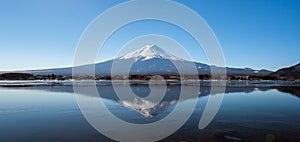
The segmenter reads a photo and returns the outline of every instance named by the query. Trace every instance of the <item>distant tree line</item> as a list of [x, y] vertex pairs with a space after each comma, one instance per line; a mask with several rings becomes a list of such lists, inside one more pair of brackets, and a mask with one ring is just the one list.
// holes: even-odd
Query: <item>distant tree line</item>
[[213, 78], [209, 75], [157, 75], [130, 75], [126, 76], [120, 75], [113, 76], [105, 75], [87, 76], [89, 75], [81, 76], [61, 75], [57, 75], [53, 74], [49, 75], [35, 75], [27, 73], [3, 73], [5, 74], [0, 74], [0, 80], [66, 80], [73, 79], [80, 80], [84, 79], [91, 80], [113, 80], [111, 79], [118, 80], [152, 80], [150, 79], [157, 80], [163, 79], [168, 80], [181, 80], [194, 79], [207, 80], [216, 79], [237, 80], [297, 80], [297, 78], [291, 78], [293, 77], [286, 78], [275, 76], [269, 75], [261, 76], [241, 75], [230, 75], [223, 77], [225, 76], [217, 76]]

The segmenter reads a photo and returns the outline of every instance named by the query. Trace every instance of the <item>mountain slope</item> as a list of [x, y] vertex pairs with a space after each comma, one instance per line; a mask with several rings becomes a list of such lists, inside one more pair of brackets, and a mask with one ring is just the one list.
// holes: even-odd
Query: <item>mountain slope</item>
[[[198, 74], [203, 75], [211, 74], [211, 67], [219, 68], [217, 67], [208, 65], [196, 62], [192, 62], [182, 59], [171, 54], [165, 51], [159, 47], [155, 45], [146, 45], [138, 50], [117, 58], [113, 60], [108, 61], [102, 64], [102, 63], [96, 65], [96, 72], [102, 74], [110, 74], [110, 70], [112, 66], [111, 64], [115, 61], [116, 66], [124, 66], [128, 65], [132, 62], [133, 63], [130, 70], [130, 74], [135, 75], [155, 74], [156, 75], [179, 75], [177, 67], [179, 67], [184, 74], [194, 74], [191, 70], [191, 66], [195, 66], [197, 68]], [[236, 68], [226, 68], [229, 75], [267, 75], [273, 72], [264, 70], [255, 70], [248, 68], [244, 69]], [[124, 74], [124, 72], [117, 72], [117, 74]]]
[[276, 76], [282, 78], [298, 79], [300, 79], [300, 63], [296, 65], [291, 67], [280, 69], [277, 71], [271, 74], [272, 76]]
[[[206, 65], [201, 63], [188, 61], [175, 56], [165, 51], [159, 47], [155, 45], [147, 45], [135, 51], [122, 56], [115, 59], [100, 63], [95, 64], [95, 69], [96, 75], [111, 75], [111, 71], [113, 64], [118, 68], [114, 75], [125, 75], [126, 71], [125, 68], [132, 64], [129, 71], [129, 74], [134, 75], [179, 75], [178, 71], [176, 67], [180, 67], [183, 74], [192, 74], [191, 66], [195, 66], [197, 68], [198, 74], [203, 75], [210, 75], [210, 68], [218, 68], [220, 67]], [[264, 70], [255, 70], [248, 68], [226, 68], [228, 75], [267, 75], [273, 72]], [[72, 75], [72, 68], [59, 68], [57, 69], [37, 70], [27, 71], [23, 71], [26, 72], [31, 73], [35, 75], [47, 75], [51, 74], [62, 75]], [[83, 75], [88, 74], [84, 72], [84, 69], [92, 65], [86, 65], [84, 66], [76, 67], [81, 70]]]
[[[113, 61], [117, 63], [115, 64], [120, 66], [129, 64], [129, 62], [133, 62], [130, 70], [130, 74], [140, 75], [147, 74], [170, 75], [179, 75], [178, 71], [176, 67], [180, 67], [183, 73], [188, 74], [192, 74], [191, 66], [195, 66], [197, 68], [198, 74], [203, 75], [211, 74], [211, 67], [219, 68], [217, 67], [208, 65], [196, 62], [190, 62], [175, 56], [165, 51], [159, 47], [155, 45], [146, 45], [138, 50], [117, 58], [113, 60], [108, 61], [102, 64], [102, 63], [96, 65], [96, 72], [104, 74], [110, 74], [111, 65]], [[255, 70], [248, 68], [243, 69], [239, 68], [226, 68], [228, 74], [231, 75], [267, 75], [273, 72], [266, 70]], [[118, 74], [122, 74], [122, 72], [118, 72]]]
[[183, 61], [184, 60], [180, 58], [172, 55], [168, 53], [159, 47], [155, 45], [147, 45], [142, 48], [138, 49], [138, 50], [127, 54], [116, 59], [118, 60], [131, 59], [135, 59], [135, 61], [143, 61], [152, 59], [157, 58], [171, 60], [179, 60]]

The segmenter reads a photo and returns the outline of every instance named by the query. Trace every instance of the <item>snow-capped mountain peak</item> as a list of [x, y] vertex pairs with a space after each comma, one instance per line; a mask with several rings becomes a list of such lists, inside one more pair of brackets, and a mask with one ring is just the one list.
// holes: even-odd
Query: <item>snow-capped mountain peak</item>
[[135, 59], [136, 61], [139, 60], [143, 61], [155, 58], [167, 59], [174, 60], [183, 60], [180, 58], [175, 56], [168, 53], [159, 47], [155, 45], [151, 44], [149, 44], [133, 52], [127, 54], [118, 58], [119, 59]]

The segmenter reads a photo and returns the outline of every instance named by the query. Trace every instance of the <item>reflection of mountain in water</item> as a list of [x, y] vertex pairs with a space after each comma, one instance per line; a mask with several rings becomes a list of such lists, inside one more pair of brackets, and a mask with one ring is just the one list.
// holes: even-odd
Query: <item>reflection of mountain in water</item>
[[[179, 100], [179, 96], [181, 91], [181, 86], [177, 85], [173, 86], [168, 86], [167, 89], [166, 94], [161, 102], [157, 103], [157, 104], [150, 100], [142, 99], [150, 93], [150, 88], [146, 85], [134, 85], [130, 86], [133, 91], [139, 98], [130, 99], [126, 100], [120, 100], [116, 94], [113, 87], [110, 85], [98, 85], [97, 88], [101, 98], [112, 100], [120, 104], [125, 107], [133, 110], [139, 113], [145, 117], [153, 117], [159, 114], [171, 106], [186, 100]], [[249, 93], [255, 91], [266, 91], [272, 89], [276, 89], [282, 92], [289, 93], [298, 97], [300, 97], [300, 88], [297, 86], [291, 86], [269, 85], [246, 85], [242, 86], [236, 85], [231, 85], [226, 87], [225, 93], [240, 93], [238, 92]], [[61, 92], [68, 92], [73, 93], [73, 86], [69, 85], [68, 86], [62, 85], [60, 86], [36, 86], [21, 88], [24, 89], [33, 89], [50, 91]], [[210, 91], [211, 87], [207, 84], [203, 83], [199, 89], [199, 97], [210, 95]], [[98, 97], [98, 94], [81, 94], [83, 95], [93, 97]], [[192, 94], [189, 98], [189, 92], [185, 92], [184, 95], [188, 95], [186, 99], [193, 99]], [[81, 86], [82, 88], [89, 90], [92, 86]], [[195, 89], [195, 86], [190, 85], [190, 89]], [[129, 87], [126, 85], [120, 85], [119, 87]], [[222, 93], [220, 92], [214, 92], [217, 93]], [[118, 94], [121, 95], [123, 94]]]
[[289, 93], [296, 96], [300, 98], [300, 87], [296, 86], [276, 86], [278, 87], [273, 87], [275, 88], [279, 91], [281, 92], [288, 93]]
[[134, 101], [120, 101], [120, 104], [124, 106], [125, 107], [132, 109], [138, 112], [144, 116], [147, 117], [152, 117], [158, 114], [162, 111], [169, 107], [169, 106], [177, 103], [177, 100], [171, 101], [170, 102], [166, 101], [161, 102], [157, 104], [150, 101], [135, 98]]

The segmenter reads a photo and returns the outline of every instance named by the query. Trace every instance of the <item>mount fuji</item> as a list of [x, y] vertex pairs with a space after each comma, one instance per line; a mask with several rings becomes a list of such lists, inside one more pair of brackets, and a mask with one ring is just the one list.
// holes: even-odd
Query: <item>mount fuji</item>
[[[129, 70], [129, 75], [178, 75], [179, 73], [176, 66], [180, 66], [184, 74], [190, 74], [191, 72], [189, 67], [192, 65], [196, 67], [199, 75], [209, 75], [212, 67], [217, 68], [219, 67], [213, 66], [197, 62], [188, 61], [181, 58], [175, 56], [167, 52], [161, 48], [155, 45], [147, 45], [135, 51], [116, 58], [111, 60], [95, 64], [95, 69], [96, 75], [111, 75], [111, 71], [113, 66], [113, 64], [118, 67], [127, 65], [132, 64]], [[256, 70], [249, 68], [230, 68], [226, 68], [228, 75], [267, 75], [273, 72], [266, 70]], [[53, 69], [37, 70], [23, 71], [21, 72], [31, 73], [35, 75], [47, 75], [51, 74], [62, 75], [72, 75], [72, 68], [70, 67], [68, 68], [61, 68]], [[114, 72], [114, 75], [126, 75], [126, 71], [119, 70], [116, 72]], [[82, 74], [84, 74], [84, 68], [92, 65], [85, 65], [77, 67], [82, 69]]]
[[125, 55], [118, 58], [117, 58], [118, 60], [131, 59], [135, 59], [135, 61], [141, 61], [150, 60], [155, 58], [171, 60], [177, 60], [182, 61], [184, 60], [180, 58], [170, 54], [165, 51], [159, 47], [155, 45], [147, 45], [138, 50]]

